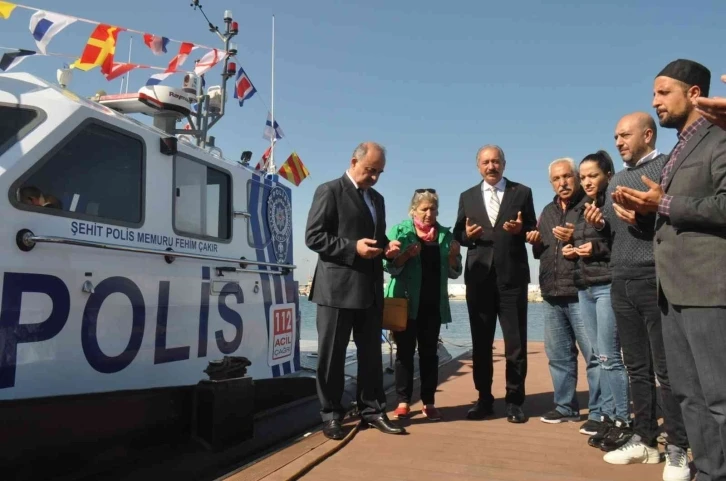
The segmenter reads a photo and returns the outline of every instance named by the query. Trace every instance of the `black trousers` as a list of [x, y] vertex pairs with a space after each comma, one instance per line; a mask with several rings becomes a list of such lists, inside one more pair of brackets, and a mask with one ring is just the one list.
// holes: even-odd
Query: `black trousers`
[[321, 405], [321, 416], [324, 421], [336, 419], [341, 420], [347, 412], [341, 403], [345, 383], [344, 370], [346, 351], [352, 331], [357, 350], [358, 367], [357, 376], [357, 402], [361, 417], [365, 420], [375, 419], [385, 412], [386, 397], [383, 387], [381, 340], [382, 336], [382, 307], [375, 304], [366, 309], [340, 309], [321, 305], [317, 305], [318, 353], [317, 390]]
[[496, 275], [493, 268], [491, 273], [487, 279], [480, 283], [471, 283], [466, 285], [466, 297], [471, 329], [473, 349], [473, 375], [475, 387], [479, 392], [479, 400], [490, 405], [495, 401], [492, 394], [493, 370], [493, 357], [492, 346], [498, 317], [502, 329], [505, 346], [506, 370], [506, 393], [505, 402], [521, 406], [525, 399], [525, 381], [527, 370], [527, 284], [502, 286], [497, 284]]
[[624, 363], [629, 376], [634, 417], [633, 422], [633, 429], [647, 444], [655, 445], [659, 430], [656, 411], [657, 397], [655, 382], [656, 376], [660, 385], [661, 405], [664, 421], [664, 428], [668, 436], [668, 442], [684, 448], [688, 447], [688, 441], [679, 403], [672, 392], [667, 363], [662, 330], [661, 312], [658, 305], [656, 280], [652, 278], [633, 280], [614, 279], [611, 286], [611, 300], [622, 350]]
[[396, 390], [399, 403], [410, 403], [413, 392], [414, 355], [418, 343], [420, 377], [421, 381], [421, 399], [424, 404], [434, 404], [435, 393], [438, 382], [438, 360], [437, 350], [441, 324], [438, 306], [423, 306], [419, 310], [417, 319], [409, 319], [406, 330], [392, 333], [397, 347], [395, 369]]
[[726, 480], [726, 325], [726, 307], [695, 307], [675, 306], [662, 297], [661, 302], [664, 341], [667, 351], [667, 361], [675, 398], [679, 401], [693, 454], [693, 460], [698, 472], [698, 480], [709, 481]]

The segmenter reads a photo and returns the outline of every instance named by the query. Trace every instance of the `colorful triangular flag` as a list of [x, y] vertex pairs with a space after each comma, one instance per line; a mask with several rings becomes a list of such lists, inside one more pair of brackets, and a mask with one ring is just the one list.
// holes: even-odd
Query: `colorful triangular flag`
[[307, 177], [310, 175], [309, 172], [302, 162], [297, 153], [293, 151], [292, 153], [278, 171], [278, 174], [290, 182], [297, 186]]
[[169, 42], [169, 38], [153, 35], [148, 33], [143, 35], [144, 42], [150, 49], [155, 55], [160, 55], [167, 52], [167, 46]]
[[33, 51], [20, 49], [20, 50], [13, 52], [4, 53], [0, 59], [0, 70], [7, 71], [18, 65], [20, 62], [29, 56], [36, 55], [36, 52]]

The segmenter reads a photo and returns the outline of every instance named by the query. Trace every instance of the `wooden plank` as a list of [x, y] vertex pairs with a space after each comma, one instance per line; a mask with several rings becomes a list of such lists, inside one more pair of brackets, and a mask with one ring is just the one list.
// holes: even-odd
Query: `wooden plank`
[[[524, 411], [530, 418], [527, 423], [518, 425], [508, 423], [504, 417], [504, 381], [503, 343], [499, 340], [495, 345], [495, 375], [494, 379], [495, 415], [492, 419], [480, 421], [465, 420], [466, 413], [478, 396], [472, 383], [470, 358], [450, 363], [441, 370], [437, 404], [444, 417], [444, 421], [433, 423], [422, 417], [420, 403], [412, 405], [413, 418], [402, 422], [410, 433], [406, 436], [385, 435], [373, 429], [362, 430], [344, 447], [308, 472], [303, 480], [381, 480], [440, 481], [445, 480], [536, 481], [604, 481], [630, 479], [661, 479], [664, 464], [616, 466], [605, 463], [602, 459], [604, 453], [587, 445], [587, 437], [578, 433], [580, 423], [567, 423], [552, 425], [540, 422], [539, 416], [553, 408], [552, 385], [543, 343], [529, 343], [527, 395]], [[227, 479], [234, 481], [279, 481], [288, 479], [309, 463], [329, 452], [337, 444], [331, 441], [317, 444], [312, 443], [296, 448], [292, 446], [271, 456], [264, 467], [258, 467], [255, 476], [239, 477], [240, 473]], [[578, 377], [578, 398], [584, 415], [587, 411], [587, 385], [584, 364], [580, 358]], [[388, 408], [392, 411], [396, 406], [394, 397], [389, 395]]]

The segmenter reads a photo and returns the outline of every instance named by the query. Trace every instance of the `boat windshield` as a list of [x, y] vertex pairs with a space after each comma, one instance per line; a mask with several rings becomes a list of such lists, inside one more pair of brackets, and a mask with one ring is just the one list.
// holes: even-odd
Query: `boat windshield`
[[6, 105], [0, 104], [0, 153], [1, 153], [17, 142], [28, 129], [36, 120], [40, 116], [39, 112], [33, 109], [19, 107], [14, 105]]

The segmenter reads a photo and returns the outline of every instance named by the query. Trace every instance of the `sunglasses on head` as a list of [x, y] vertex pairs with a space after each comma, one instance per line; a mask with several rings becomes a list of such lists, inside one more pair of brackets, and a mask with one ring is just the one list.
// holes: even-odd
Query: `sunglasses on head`
[[421, 194], [419, 193], [430, 193], [435, 194], [436, 192], [436, 190], [431, 188], [423, 188], [421, 189], [417, 189], [416, 188], [415, 193]]

